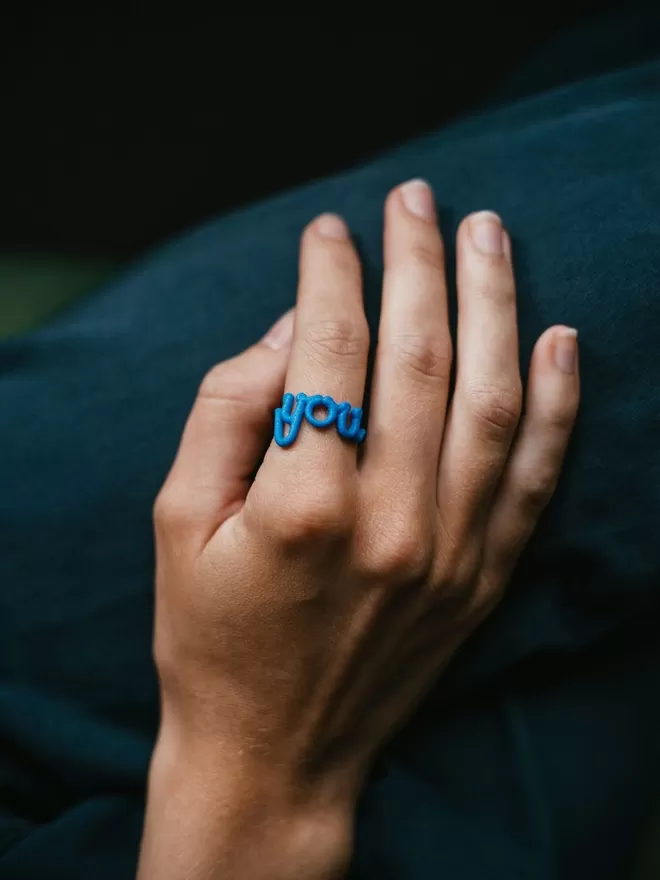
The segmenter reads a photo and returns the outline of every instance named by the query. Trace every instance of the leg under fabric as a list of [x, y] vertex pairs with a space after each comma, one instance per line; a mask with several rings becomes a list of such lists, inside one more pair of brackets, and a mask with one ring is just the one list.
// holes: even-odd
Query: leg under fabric
[[382, 204], [388, 188], [409, 177], [426, 176], [438, 195], [450, 261], [456, 224], [467, 211], [488, 207], [500, 212], [512, 234], [519, 289], [521, 352], [525, 367], [535, 338], [553, 321], [580, 328], [583, 407], [561, 486], [500, 610], [468, 646], [414, 720], [388, 748], [360, 803], [353, 876], [361, 878], [619, 877], [641, 816], [660, 777], [660, 711], [651, 697], [660, 662], [651, 624], [658, 619], [660, 472], [658, 432], [660, 195], [656, 148], [660, 138], [660, 63], [520, 102], [408, 145], [364, 167], [208, 225], [137, 267], [122, 280], [39, 333], [0, 344], [0, 875], [4, 878], [132, 878], [141, 828], [143, 785], [157, 721], [157, 693], [150, 655], [152, 588], [151, 504], [172, 460], [184, 421], [204, 370], [253, 342], [294, 300], [298, 235], [311, 216], [330, 209], [346, 216], [365, 256], [367, 306], [373, 328], [378, 309]]

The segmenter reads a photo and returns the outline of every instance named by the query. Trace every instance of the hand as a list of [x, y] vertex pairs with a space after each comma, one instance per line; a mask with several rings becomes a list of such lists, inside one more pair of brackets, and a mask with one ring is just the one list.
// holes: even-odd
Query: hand
[[[162, 687], [163, 719], [153, 764], [142, 865], [159, 864], [155, 877], [338, 877], [350, 854], [352, 811], [375, 754], [422, 700], [461, 643], [499, 600], [516, 561], [554, 489], [578, 405], [579, 387], [575, 330], [553, 326], [540, 337], [533, 353], [522, 423], [515, 294], [509, 237], [495, 216], [486, 212], [463, 220], [457, 238], [458, 335], [456, 384], [450, 397], [451, 340], [448, 325], [443, 250], [430, 190], [418, 181], [391, 192], [386, 205], [383, 298], [367, 437], [362, 447], [304, 423], [290, 449], [271, 444], [253, 482], [283, 391], [320, 393], [361, 407], [369, 346], [358, 259], [342, 220], [326, 214], [308, 226], [302, 239], [296, 313], [285, 317], [275, 336], [213, 369], [203, 382], [172, 470], [156, 502], [157, 580], [155, 655]], [[200, 847], [194, 859], [209, 872], [176, 873], [176, 859], [185, 859], [181, 836]], [[170, 845], [162, 838], [170, 816]], [[153, 806], [175, 797], [176, 806]]]

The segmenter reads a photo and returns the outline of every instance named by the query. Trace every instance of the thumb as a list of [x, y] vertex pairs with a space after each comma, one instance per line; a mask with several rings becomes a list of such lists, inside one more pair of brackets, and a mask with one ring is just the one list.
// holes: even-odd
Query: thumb
[[262, 340], [239, 355], [212, 368], [202, 382], [194, 405], [186, 424], [176, 458], [155, 506], [156, 524], [173, 521], [204, 532], [207, 539], [230, 516], [242, 506], [253, 475], [268, 444], [273, 424], [273, 411], [282, 397], [293, 333], [294, 313], [293, 308], [279, 319]]

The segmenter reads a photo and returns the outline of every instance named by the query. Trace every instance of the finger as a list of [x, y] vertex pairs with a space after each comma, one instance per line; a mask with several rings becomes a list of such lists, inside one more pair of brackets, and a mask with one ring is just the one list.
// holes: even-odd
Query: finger
[[500, 478], [518, 422], [522, 396], [518, 357], [518, 343], [515, 292], [509, 240], [497, 215], [490, 212], [481, 212], [464, 219], [457, 237], [458, 339], [456, 385], [448, 419], [439, 470], [438, 491], [443, 531], [458, 536], [484, 522], [490, 500]]
[[492, 509], [486, 535], [483, 569], [485, 583], [503, 585], [535, 528], [541, 514], [553, 495], [578, 410], [580, 389], [576, 330], [565, 327], [552, 327], [541, 336], [535, 347], [531, 361], [526, 398], [526, 411]]
[[272, 430], [272, 411], [281, 398], [293, 334], [294, 314], [292, 309], [282, 317], [261, 341], [238, 356], [215, 366], [205, 377], [185, 427], [177, 455], [156, 504], [155, 514], [157, 522], [180, 521], [208, 536], [243, 504], [254, 472], [262, 456]]
[[[337, 404], [348, 402], [353, 407], [362, 407], [369, 343], [369, 333], [363, 305], [360, 263], [344, 221], [335, 215], [323, 215], [310, 224], [303, 234], [300, 252], [300, 271], [294, 337], [285, 386], [286, 394], [331, 397]], [[322, 464], [324, 476], [333, 482], [356, 469], [357, 445], [340, 438], [334, 419], [330, 418], [329, 430], [320, 430], [309, 423], [309, 408], [306, 415], [290, 435], [291, 450], [272, 444], [264, 464], [266, 474], [275, 466], [280, 476], [289, 479], [294, 474], [318, 472]], [[314, 414], [322, 420], [332, 415], [322, 407]]]
[[383, 296], [370, 411], [368, 442], [363, 468], [366, 477], [370, 471], [385, 478], [390, 486], [410, 497], [434, 501], [439, 456], [446, 410], [452, 351], [448, 320], [443, 244], [437, 224], [433, 193], [425, 181], [413, 180], [393, 191], [387, 199], [385, 214]]

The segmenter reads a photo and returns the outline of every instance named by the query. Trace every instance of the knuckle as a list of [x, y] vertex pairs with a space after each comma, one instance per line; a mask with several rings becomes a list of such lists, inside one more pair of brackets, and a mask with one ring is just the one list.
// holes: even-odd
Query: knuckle
[[440, 519], [438, 527], [440, 537], [439, 548], [432, 577], [434, 593], [437, 600], [437, 607], [444, 620], [460, 624], [464, 623], [474, 615], [478, 600], [480, 574], [483, 564], [483, 548], [480, 542], [459, 537], [448, 530], [445, 523]]
[[478, 626], [491, 614], [502, 598], [504, 592], [505, 584], [501, 579], [496, 580], [482, 573], [475, 587], [473, 597], [468, 610], [471, 628]]
[[467, 395], [468, 406], [472, 417], [484, 435], [496, 441], [508, 440], [516, 429], [520, 416], [522, 405], [522, 393], [521, 382], [514, 385], [502, 386], [491, 384], [472, 385], [468, 390]]
[[465, 621], [474, 605], [475, 593], [474, 580], [469, 581], [465, 579], [451, 579], [435, 585], [434, 594], [438, 609], [441, 613], [445, 624], [455, 624]]
[[360, 320], [347, 317], [339, 317], [319, 321], [312, 324], [305, 330], [303, 337], [310, 353], [315, 360], [326, 361], [329, 357], [333, 359], [338, 357], [362, 362], [367, 355], [369, 344], [368, 331], [365, 320]]
[[316, 490], [298, 501], [294, 506], [278, 515], [272, 529], [279, 544], [297, 546], [305, 543], [346, 538], [352, 531], [354, 522], [354, 500], [346, 490], [336, 486], [328, 486]]
[[161, 683], [170, 683], [174, 677], [173, 673], [176, 668], [176, 664], [170, 644], [163, 638], [157, 629], [154, 635], [152, 646], [152, 655], [157, 672]]
[[248, 390], [240, 372], [234, 368], [229, 362], [223, 362], [212, 367], [203, 378], [199, 388], [199, 397], [213, 400], [234, 402], [239, 403], [246, 402], [248, 395]]
[[221, 363], [213, 366], [205, 375], [200, 384], [199, 393], [199, 397], [218, 398], [224, 396], [227, 382], [227, 371], [225, 363]]
[[255, 406], [261, 407], [267, 405], [267, 394], [264, 387], [256, 389], [246, 381], [246, 373], [231, 361], [227, 361], [216, 365], [209, 370], [201, 381], [198, 392], [198, 399], [213, 406], [216, 418], [222, 421], [232, 422], [242, 419], [246, 413], [254, 410]]
[[546, 415], [548, 426], [553, 432], [557, 432], [563, 435], [569, 434], [573, 427], [577, 412], [577, 400], [573, 401], [563, 402], [552, 408]]
[[467, 619], [474, 607], [477, 590], [478, 574], [480, 566], [480, 553], [473, 551], [466, 552], [452, 561], [450, 565], [442, 565], [434, 572], [433, 589], [434, 594], [445, 621], [461, 622]]
[[473, 548], [470, 552], [465, 552], [454, 558], [452, 566], [444, 569], [439, 581], [441, 593], [458, 606], [463, 606], [470, 604], [474, 589], [475, 579], [479, 568], [480, 560], [478, 553]]
[[446, 379], [450, 375], [452, 359], [452, 347], [450, 337], [428, 333], [399, 335], [393, 342], [393, 349], [396, 360], [411, 376], [424, 380], [433, 379]]
[[361, 563], [362, 574], [368, 580], [383, 580], [390, 583], [399, 584], [415, 583], [425, 578], [430, 571], [432, 559], [432, 543], [424, 539], [422, 531], [411, 528], [397, 533], [382, 531], [372, 542]]
[[442, 247], [439, 241], [433, 244], [422, 241], [417, 241], [410, 246], [410, 256], [412, 261], [423, 268], [441, 274], [444, 282], [444, 268]]
[[519, 479], [518, 493], [522, 501], [522, 505], [525, 511], [530, 514], [540, 514], [547, 505], [555, 490], [558, 478], [558, 469], [548, 464], [544, 467], [540, 466], [529, 472], [525, 472]]
[[465, 555], [463, 548], [464, 541], [454, 530], [449, 528], [441, 515], [436, 523], [437, 541], [436, 579], [440, 581], [452, 576], [458, 569], [461, 558]]
[[187, 525], [190, 519], [190, 513], [185, 498], [170, 488], [164, 487], [157, 496], [154, 502], [152, 510], [152, 519], [158, 532], [175, 532]]
[[160, 678], [165, 680], [169, 683], [177, 682], [177, 673], [181, 671], [179, 661], [176, 638], [171, 626], [164, 622], [154, 627], [152, 639], [152, 655]]

